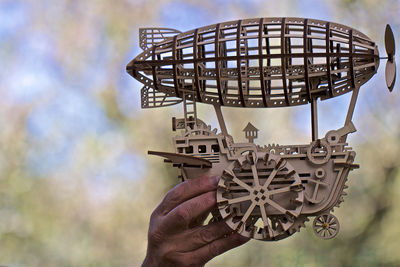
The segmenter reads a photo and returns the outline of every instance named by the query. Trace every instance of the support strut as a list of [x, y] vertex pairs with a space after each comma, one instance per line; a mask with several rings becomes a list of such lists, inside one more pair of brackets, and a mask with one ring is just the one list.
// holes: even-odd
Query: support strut
[[318, 124], [317, 107], [317, 99], [318, 98], [314, 97], [311, 102], [311, 119], [312, 141], [316, 141], [318, 138]]
[[216, 114], [220, 127], [221, 131], [224, 136], [228, 136], [227, 128], [226, 127], [223, 117], [221, 109], [221, 106], [217, 104], [214, 104], [214, 107]]
[[[352, 123], [352, 119], [358, 96], [360, 87], [359, 85], [356, 85], [354, 89], [353, 90], [352, 95], [349, 106], [345, 122], [344, 126], [346, 126]], [[347, 136], [347, 134], [341, 138], [341, 142], [346, 142]]]

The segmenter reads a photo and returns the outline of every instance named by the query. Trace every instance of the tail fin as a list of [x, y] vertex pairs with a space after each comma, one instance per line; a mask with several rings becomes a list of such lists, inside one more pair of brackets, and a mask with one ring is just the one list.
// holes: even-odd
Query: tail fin
[[146, 108], [152, 108], [168, 106], [174, 105], [179, 103], [182, 102], [182, 99], [172, 96], [169, 95], [163, 92], [157, 91], [153, 88], [145, 85], [141, 90], [141, 107], [145, 109]]
[[140, 28], [139, 31], [140, 47], [144, 50], [145, 50], [150, 47], [157, 43], [158, 43], [168, 38], [170, 38], [182, 32], [179, 31], [174, 29], [166, 28]]

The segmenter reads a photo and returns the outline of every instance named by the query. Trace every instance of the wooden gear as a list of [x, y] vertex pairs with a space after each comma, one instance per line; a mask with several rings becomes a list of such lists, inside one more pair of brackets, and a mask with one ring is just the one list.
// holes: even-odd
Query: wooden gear
[[[173, 131], [182, 130], [174, 139], [175, 153], [149, 151], [148, 153], [164, 157], [165, 161], [180, 169], [182, 181], [202, 175], [217, 175], [221, 177], [217, 192], [218, 210], [213, 212], [214, 220], [223, 220], [234, 230], [245, 236], [266, 241], [283, 239], [299, 231], [309, 217], [315, 216], [314, 229], [317, 236], [325, 239], [335, 237], [339, 230], [339, 221], [331, 213], [343, 200], [345, 185], [349, 172], [359, 166], [354, 163], [356, 153], [346, 143], [348, 134], [356, 131], [352, 118], [360, 87], [377, 72], [380, 60], [377, 45], [363, 33], [344, 25], [319, 20], [298, 18], [260, 18], [233, 21], [211, 25], [182, 33], [174, 29], [160, 28], [150, 28], [140, 29], [140, 45], [143, 51], [127, 65], [128, 73], [145, 85], [141, 91], [142, 108], [151, 108], [172, 105], [183, 102], [183, 118], [173, 118]], [[228, 133], [221, 110], [221, 106], [258, 108], [285, 107], [311, 104], [311, 143], [302, 145], [258, 145], [253, 142], [257, 137], [258, 129], [249, 123], [244, 130], [248, 142], [236, 143]], [[343, 128], [329, 131], [322, 139], [318, 137], [317, 102], [347, 93], [353, 92]], [[390, 92], [394, 87], [396, 67], [394, 60], [395, 49], [393, 33], [388, 24], [385, 34], [385, 45], [387, 53], [386, 81]], [[221, 131], [212, 128], [197, 117], [196, 102], [207, 103], [214, 106]]]

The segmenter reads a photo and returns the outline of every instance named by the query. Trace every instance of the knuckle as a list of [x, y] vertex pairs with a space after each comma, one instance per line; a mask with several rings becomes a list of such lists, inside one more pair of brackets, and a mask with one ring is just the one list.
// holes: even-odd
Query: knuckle
[[208, 192], [205, 199], [205, 202], [207, 206], [212, 206], [216, 204], [216, 194], [213, 190], [212, 192]]
[[190, 213], [187, 209], [183, 207], [179, 207], [176, 211], [176, 213], [175, 215], [178, 221], [186, 224], [190, 222]]
[[149, 243], [150, 242], [156, 244], [160, 244], [164, 239], [164, 234], [157, 228], [150, 228], [148, 234]]
[[194, 209], [198, 210], [211, 211], [212, 208], [216, 206], [216, 196], [215, 192], [209, 192], [205, 194], [198, 198], [198, 201], [197, 201], [192, 204], [193, 208]]
[[196, 189], [193, 190], [199, 192], [204, 192], [212, 190], [215, 190], [217, 187], [217, 185], [215, 177], [203, 176], [201, 176], [191, 180], [188, 180], [188, 186], [189, 186]]
[[214, 232], [210, 229], [209, 229], [206, 228], [199, 232], [199, 238], [201, 242], [206, 244], [212, 242], [214, 239]]
[[221, 254], [219, 246], [214, 242], [215, 243], [212, 243], [208, 246], [209, 250], [209, 256], [210, 254], [211, 258], [213, 258], [219, 255], [220, 254]]
[[185, 190], [184, 189], [184, 185], [183, 183], [178, 185], [177, 186], [168, 192], [165, 198], [166, 201], [173, 202], [178, 202], [183, 198]]
[[212, 188], [212, 182], [210, 178], [208, 177], [201, 176], [203, 177], [199, 177], [196, 179], [192, 181], [197, 184], [195, 185], [199, 188]]

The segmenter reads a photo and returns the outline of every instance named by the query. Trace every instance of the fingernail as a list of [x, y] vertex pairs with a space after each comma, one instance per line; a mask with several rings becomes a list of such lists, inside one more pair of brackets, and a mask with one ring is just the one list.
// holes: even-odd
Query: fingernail
[[217, 186], [220, 179], [220, 176], [214, 176], [211, 178], [212, 180], [213, 185]]

